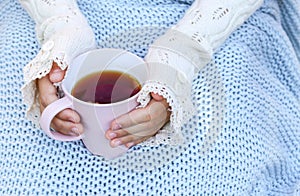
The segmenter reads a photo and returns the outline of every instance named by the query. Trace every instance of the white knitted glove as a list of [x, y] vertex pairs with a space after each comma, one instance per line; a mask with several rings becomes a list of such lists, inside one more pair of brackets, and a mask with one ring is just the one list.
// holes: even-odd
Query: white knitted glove
[[77, 6], [76, 1], [72, 0], [62, 0], [58, 1], [52, 0], [43, 1], [27, 0], [20, 0], [22, 5], [36, 22], [36, 29], [37, 37], [42, 47], [36, 57], [24, 67], [24, 77], [25, 83], [22, 89], [25, 104], [28, 106], [27, 117], [38, 125], [38, 121], [40, 114], [38, 98], [38, 93], [36, 87], [35, 80], [43, 77], [49, 73], [54, 61], [64, 71], [73, 59], [73, 58], [86, 51], [96, 48], [95, 36], [91, 28]]
[[194, 108], [191, 102], [191, 85], [193, 76], [211, 60], [213, 53], [229, 36], [232, 32], [236, 29], [262, 4], [263, 0], [196, 0], [180, 21], [175, 26], [171, 28], [162, 36], [157, 39], [150, 48], [146, 58], [150, 71], [150, 78], [143, 88], [139, 100], [144, 106], [150, 101], [149, 93], [154, 92], [166, 98], [172, 111], [170, 123], [161, 130], [155, 137], [148, 140], [148, 144], [157, 144], [162, 143], [175, 144], [183, 140], [181, 132], [181, 127], [186, 120], [194, 113]]
[[229, 36], [237, 28], [257, 9], [258, 9], [263, 2], [263, 0], [196, 0], [194, 3], [186, 13], [184, 17], [174, 26], [170, 29], [161, 37], [155, 41], [152, 47], [165, 48], [170, 49], [186, 57], [195, 64], [196, 72], [204, 66], [211, 60], [213, 53]]

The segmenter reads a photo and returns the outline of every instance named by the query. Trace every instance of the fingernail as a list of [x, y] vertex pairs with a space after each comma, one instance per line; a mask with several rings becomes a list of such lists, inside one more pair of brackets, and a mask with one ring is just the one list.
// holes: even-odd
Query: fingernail
[[69, 120], [70, 121], [74, 123], [78, 123], [78, 119], [77, 122], [74, 117], [70, 117]]
[[54, 70], [54, 71], [50, 73], [50, 80], [53, 81], [61, 81], [59, 80], [63, 79], [63, 72], [60, 70]]
[[59, 72], [52, 72], [50, 76], [50, 79], [54, 81], [59, 80], [61, 77], [61, 73]]
[[51, 73], [58, 73], [59, 71], [59, 73], [63, 71], [59, 68], [55, 68], [51, 70]]
[[126, 144], [127, 148], [129, 148], [133, 146], [134, 146], [134, 142], [131, 142]]
[[73, 127], [71, 130], [71, 131], [74, 135], [79, 136], [80, 134], [79, 129], [77, 127]]
[[70, 121], [74, 123], [76, 123], [74, 118], [72, 117], [70, 117], [69, 120]]
[[121, 146], [121, 141], [119, 140], [113, 140], [112, 142], [112, 146], [115, 147], [119, 146], [120, 144]]
[[121, 128], [120, 124], [117, 123], [112, 126], [112, 130], [117, 130]]
[[108, 134], [110, 139], [112, 139], [116, 137], [118, 135], [116, 133], [112, 132]]

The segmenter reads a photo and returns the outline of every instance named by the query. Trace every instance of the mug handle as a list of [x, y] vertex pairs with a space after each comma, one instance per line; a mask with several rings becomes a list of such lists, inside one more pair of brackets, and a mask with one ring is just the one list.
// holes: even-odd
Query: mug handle
[[65, 96], [65, 97], [55, 101], [47, 106], [44, 110], [41, 115], [40, 121], [40, 125], [43, 130], [50, 138], [61, 141], [74, 141], [82, 139], [82, 135], [78, 136], [71, 136], [65, 135], [55, 131], [51, 131], [50, 126], [51, 122], [56, 115], [63, 110], [69, 108], [74, 109], [73, 106], [72, 102]]

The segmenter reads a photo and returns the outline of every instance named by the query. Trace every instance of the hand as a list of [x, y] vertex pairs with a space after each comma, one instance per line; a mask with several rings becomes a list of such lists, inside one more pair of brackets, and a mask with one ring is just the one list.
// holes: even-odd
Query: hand
[[[38, 80], [37, 81], [37, 85], [39, 92], [40, 111], [43, 112], [44, 108], [48, 106], [51, 103], [57, 100], [58, 100], [57, 94], [57, 90], [53, 84], [54, 83], [59, 82], [64, 78], [65, 72], [58, 67], [56, 63], [53, 63], [53, 66], [49, 74], [42, 78]], [[52, 119], [51, 127], [57, 131], [61, 133], [66, 135], [77, 136], [82, 134], [83, 132], [83, 127], [81, 123], [80, 125], [80, 116], [73, 110], [69, 109], [65, 109], [55, 116], [53, 120]]]
[[151, 93], [152, 98], [148, 105], [144, 108], [139, 108], [132, 111], [119, 117], [111, 123], [111, 127], [105, 134], [106, 138], [110, 140], [110, 146], [115, 147], [120, 145], [124, 145], [129, 148], [144, 141], [157, 133], [159, 129], [169, 121], [171, 112], [168, 110], [169, 106], [167, 102], [163, 97], [153, 93]]

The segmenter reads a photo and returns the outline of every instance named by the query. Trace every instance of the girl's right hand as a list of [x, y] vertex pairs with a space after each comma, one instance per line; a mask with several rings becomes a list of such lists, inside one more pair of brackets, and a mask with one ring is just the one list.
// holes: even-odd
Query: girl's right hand
[[[42, 78], [37, 80], [37, 86], [39, 93], [40, 111], [43, 112], [43, 111], [48, 105], [57, 100], [58, 100], [57, 94], [57, 90], [53, 83], [60, 82], [64, 78], [65, 72], [58, 67], [56, 63], [53, 63], [53, 66], [49, 74]], [[83, 134], [84, 130], [82, 125], [80, 122], [80, 117], [77, 112], [71, 109], [65, 109], [55, 116], [53, 120], [52, 119], [51, 127], [55, 130], [63, 134], [73, 136], [77, 136]]]

